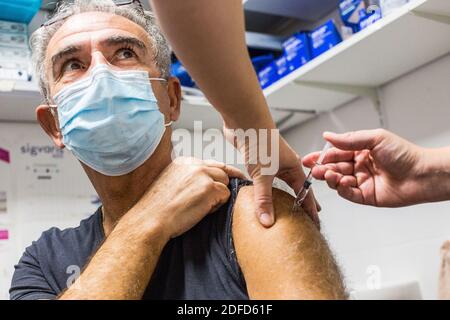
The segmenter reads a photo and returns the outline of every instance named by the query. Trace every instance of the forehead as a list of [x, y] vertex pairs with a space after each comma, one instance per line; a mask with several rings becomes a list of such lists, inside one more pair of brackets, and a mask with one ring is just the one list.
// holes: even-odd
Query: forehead
[[72, 45], [87, 45], [112, 35], [123, 35], [136, 37], [148, 45], [150, 45], [151, 41], [149, 35], [142, 27], [126, 18], [121, 16], [110, 13], [98, 12], [85, 12], [70, 17], [65, 22], [57, 31], [53, 36], [50, 41], [47, 48], [47, 57], [59, 48]]

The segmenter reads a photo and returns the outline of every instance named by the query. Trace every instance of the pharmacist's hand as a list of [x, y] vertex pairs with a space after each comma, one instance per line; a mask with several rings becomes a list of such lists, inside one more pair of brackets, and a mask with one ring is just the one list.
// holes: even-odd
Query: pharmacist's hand
[[326, 181], [329, 187], [336, 190], [341, 197], [356, 203], [381, 207], [397, 207], [410, 205], [426, 201], [421, 177], [425, 174], [425, 165], [423, 159], [424, 150], [386, 130], [379, 129], [373, 130], [350, 132], [342, 134], [324, 133], [324, 138], [335, 146], [327, 152], [322, 165], [313, 167], [319, 156], [320, 152], [315, 152], [308, 155], [303, 159], [303, 164], [310, 168], [314, 167], [313, 174], [314, 178]]
[[181, 157], [174, 160], [158, 177], [151, 187], [139, 201], [133, 209], [145, 213], [149, 218], [149, 223], [162, 226], [163, 234], [169, 239], [180, 235], [187, 231], [203, 219], [209, 213], [213, 212], [229, 200], [230, 194], [228, 187], [230, 177], [245, 178], [244, 174], [236, 168], [214, 161], [203, 161], [192, 158]]
[[[263, 226], [268, 228], [274, 225], [276, 219], [273, 206], [272, 191], [274, 178], [276, 177], [286, 182], [297, 194], [303, 185], [306, 178], [301, 165], [301, 159], [297, 154], [287, 143], [284, 139], [277, 134], [275, 139], [279, 141], [279, 154], [275, 152], [271, 152], [269, 163], [261, 164], [261, 155], [255, 150], [260, 150], [259, 146], [251, 145], [246, 140], [246, 143], [240, 143], [233, 131], [224, 127], [224, 134], [227, 140], [231, 142], [244, 156], [246, 168], [254, 183], [254, 195], [256, 210], [256, 214], [259, 221]], [[302, 206], [305, 211], [320, 229], [320, 223], [318, 213], [321, 209], [312, 192], [310, 192], [304, 202]], [[276, 146], [272, 146], [270, 140], [263, 143], [268, 144], [267, 150]]]

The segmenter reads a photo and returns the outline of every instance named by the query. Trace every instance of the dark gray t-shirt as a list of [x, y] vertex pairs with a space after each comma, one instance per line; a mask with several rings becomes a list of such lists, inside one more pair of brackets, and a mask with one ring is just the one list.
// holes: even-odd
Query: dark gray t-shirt
[[[231, 197], [227, 203], [214, 213], [206, 216], [202, 221], [189, 231], [181, 236], [171, 240], [163, 250], [151, 280], [145, 292], [143, 299], [248, 299], [246, 286], [235, 255], [231, 229], [233, 209], [239, 188], [249, 182], [231, 178], [230, 185]], [[10, 290], [10, 299], [15, 300], [54, 299], [69, 286], [78, 270], [82, 270], [105, 239], [102, 224], [102, 215], [99, 207], [96, 213], [81, 222], [79, 227], [62, 230], [53, 228], [43, 233], [39, 240], [35, 241], [26, 250], [16, 267]]]

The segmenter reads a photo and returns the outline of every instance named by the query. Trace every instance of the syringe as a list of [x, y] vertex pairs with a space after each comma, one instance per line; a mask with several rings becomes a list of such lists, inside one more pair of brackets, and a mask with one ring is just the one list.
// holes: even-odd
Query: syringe
[[[294, 201], [293, 211], [297, 211], [302, 205], [308, 194], [311, 188], [312, 183], [314, 179], [312, 175], [312, 172], [313, 168], [312, 168], [309, 173], [302, 187], [297, 195], [295, 202]], [[324, 159], [327, 152], [332, 146], [331, 142], [327, 142], [322, 150], [318, 159], [315, 164], [315, 166], [320, 165], [321, 165]]]

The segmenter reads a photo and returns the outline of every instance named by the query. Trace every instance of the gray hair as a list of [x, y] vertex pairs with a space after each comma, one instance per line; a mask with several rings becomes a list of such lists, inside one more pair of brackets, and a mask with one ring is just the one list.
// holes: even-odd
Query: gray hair
[[32, 52], [32, 60], [36, 73], [40, 90], [48, 104], [50, 100], [49, 84], [45, 70], [45, 60], [47, 47], [52, 37], [63, 24], [68, 17], [85, 12], [102, 12], [111, 13], [122, 16], [143, 27], [147, 32], [152, 40], [155, 63], [160, 72], [162, 78], [168, 79], [170, 75], [170, 50], [167, 42], [156, 22], [154, 15], [148, 11], [143, 12], [136, 7], [128, 5], [122, 6], [116, 6], [112, 0], [61, 0], [52, 16], [57, 22], [40, 28], [34, 32], [30, 38], [30, 45]]

